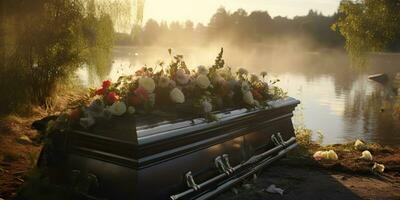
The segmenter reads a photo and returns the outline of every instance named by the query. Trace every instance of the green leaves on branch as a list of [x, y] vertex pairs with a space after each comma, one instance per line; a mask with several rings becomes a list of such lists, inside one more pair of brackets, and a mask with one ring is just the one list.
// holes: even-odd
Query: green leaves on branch
[[345, 47], [349, 54], [354, 64], [359, 65], [363, 65], [365, 62], [365, 57], [366, 53], [386, 50], [388, 44], [394, 40], [396, 36], [400, 35], [400, 0], [342, 0], [339, 9], [339, 19], [332, 27], [333, 30], [339, 31], [342, 36], [346, 39]]

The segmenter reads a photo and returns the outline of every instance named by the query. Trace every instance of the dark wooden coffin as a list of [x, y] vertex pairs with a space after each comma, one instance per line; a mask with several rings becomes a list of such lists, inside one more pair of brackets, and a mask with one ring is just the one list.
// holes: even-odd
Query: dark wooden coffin
[[190, 119], [172, 119], [166, 120], [152, 115], [134, 118], [122, 117], [98, 122], [95, 126], [88, 130], [78, 127], [57, 134], [53, 137], [52, 148], [46, 148], [42, 151], [52, 151], [43, 154], [39, 159], [39, 166], [53, 169], [59, 178], [73, 171], [81, 171], [94, 175], [98, 181], [98, 189], [93, 196], [104, 199], [206, 199], [231, 186], [282, 156], [296, 145], [293, 126], [291, 121], [292, 113], [299, 101], [292, 98], [269, 102], [269, 109], [257, 109], [253, 110], [237, 109], [217, 113], [218, 121], [209, 122], [202, 118]]

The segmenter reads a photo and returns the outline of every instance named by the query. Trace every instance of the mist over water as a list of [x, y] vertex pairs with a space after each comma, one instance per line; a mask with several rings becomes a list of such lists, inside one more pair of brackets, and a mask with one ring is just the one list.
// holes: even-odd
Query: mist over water
[[[268, 78], [273, 79], [279, 78], [281, 80], [278, 84], [292, 97], [299, 99], [302, 103], [295, 112], [294, 122], [296, 126], [304, 126], [313, 130], [320, 131], [324, 134], [323, 143], [328, 144], [346, 142], [356, 139], [362, 139], [383, 144], [396, 145], [400, 144], [400, 120], [394, 116], [392, 111], [393, 101], [386, 96], [383, 86], [367, 79], [368, 75], [376, 73], [386, 73], [393, 75], [400, 70], [400, 54], [375, 54], [370, 56], [368, 64], [364, 69], [355, 69], [350, 66], [348, 58], [345, 52], [337, 50], [328, 50], [312, 51], [302, 48], [302, 41], [287, 41], [287, 44], [255, 45], [247, 45], [240, 47], [224, 46], [224, 57], [226, 64], [234, 69], [241, 67], [247, 68], [249, 72], [257, 74], [262, 71], [268, 71]], [[161, 60], [169, 64], [170, 58], [166, 47], [116, 47], [113, 51], [113, 62], [109, 68], [100, 70], [102, 74], [96, 74], [96, 70], [91, 70], [84, 66], [80, 69], [78, 73], [84, 85], [92, 87], [98, 86], [103, 79], [117, 80], [119, 76], [133, 73], [142, 66], [155, 67]], [[200, 65], [211, 66], [221, 46], [216, 45], [205, 47], [181, 48], [173, 49], [173, 54], [182, 54], [189, 68], [194, 68]]]

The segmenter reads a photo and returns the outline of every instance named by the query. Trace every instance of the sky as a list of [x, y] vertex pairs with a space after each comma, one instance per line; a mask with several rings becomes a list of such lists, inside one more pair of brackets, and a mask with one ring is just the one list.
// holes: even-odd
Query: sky
[[337, 9], [341, 0], [145, 0], [144, 17], [144, 22], [151, 18], [160, 21], [182, 21], [191, 20], [196, 23], [208, 24], [209, 20], [219, 7], [223, 6], [230, 11], [234, 11], [240, 8], [242, 8], [249, 12], [256, 10], [266, 10], [272, 17], [279, 16], [286, 16], [291, 18], [297, 15], [306, 15], [310, 9], [316, 10], [326, 15], [332, 15]]

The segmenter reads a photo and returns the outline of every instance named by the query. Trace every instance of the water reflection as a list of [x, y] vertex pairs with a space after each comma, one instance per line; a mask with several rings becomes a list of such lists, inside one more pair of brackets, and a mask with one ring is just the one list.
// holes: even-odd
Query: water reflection
[[[394, 54], [378, 54], [371, 56], [369, 66], [362, 70], [350, 68], [346, 54], [340, 52], [330, 51], [301, 53], [289, 50], [275, 51], [256, 49], [244, 51], [240, 49], [226, 48], [225, 57], [228, 66], [237, 67], [248, 66], [249, 71], [256, 73], [264, 70], [269, 72], [270, 77], [277, 77], [282, 81], [278, 84], [288, 91], [289, 95], [301, 100], [302, 104], [296, 112], [295, 123], [324, 133], [324, 143], [328, 144], [344, 142], [360, 138], [369, 141], [379, 142], [383, 144], [400, 145], [400, 119], [393, 117], [393, 100], [387, 98], [382, 87], [376, 83], [367, 79], [368, 74], [381, 73], [387, 73], [392, 76], [400, 70], [400, 55]], [[100, 81], [105, 78], [116, 80], [120, 75], [131, 74], [142, 66], [154, 67], [161, 60], [168, 62], [170, 58], [165, 48], [135, 48], [123, 47], [114, 49], [112, 65], [104, 66], [99, 69], [94, 70], [89, 67], [84, 67], [78, 72], [85, 85], [92, 86], [99, 85]], [[185, 59], [188, 66], [194, 67], [200, 64], [212, 65], [218, 48], [201, 49], [193, 48], [176, 51], [176, 53], [185, 55]]]

